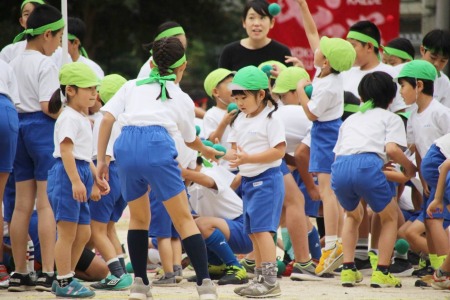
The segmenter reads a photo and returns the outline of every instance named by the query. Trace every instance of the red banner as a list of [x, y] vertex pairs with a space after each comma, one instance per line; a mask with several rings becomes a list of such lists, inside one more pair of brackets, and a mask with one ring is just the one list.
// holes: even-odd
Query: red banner
[[[400, 0], [309, 0], [308, 5], [317, 26], [320, 36], [337, 37], [345, 38], [349, 27], [355, 23], [362, 20], [369, 20], [378, 26], [381, 32], [381, 45], [399, 36], [399, 14]], [[270, 32], [270, 37], [286, 45], [290, 48], [293, 55], [301, 59], [304, 64], [306, 69], [312, 74], [314, 69], [313, 62], [313, 53], [310, 47], [305, 34], [299, 6], [296, 0], [269, 0], [269, 2], [277, 2], [281, 7], [281, 13], [275, 17], [276, 22], [274, 27]]]

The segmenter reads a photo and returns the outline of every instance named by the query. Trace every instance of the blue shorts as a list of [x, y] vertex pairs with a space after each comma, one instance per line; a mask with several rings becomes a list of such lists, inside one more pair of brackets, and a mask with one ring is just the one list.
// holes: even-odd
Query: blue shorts
[[49, 117], [42, 112], [35, 112], [31, 113], [19, 113], [19, 132], [17, 148], [14, 164], [14, 170], [16, 182], [24, 181], [34, 179], [38, 181], [46, 181], [49, 171], [55, 162], [55, 158], [53, 157], [54, 147], [53, 134], [54, 130], [55, 120]]
[[392, 197], [396, 197], [397, 195], [397, 191], [398, 183], [390, 181], [388, 181], [389, 186], [391, 190], [392, 196]]
[[131, 126], [127, 126], [123, 128], [121, 133], [114, 145], [114, 155], [116, 159], [116, 164], [121, 185], [121, 189], [124, 199], [128, 202], [135, 200], [148, 192], [148, 185], [150, 185], [155, 194], [158, 201], [165, 201], [184, 191], [185, 187], [181, 178], [181, 174], [176, 158], [178, 154], [175, 145], [174, 141], [165, 128], [160, 126], [147, 126], [143, 127]]
[[299, 174], [298, 170], [294, 170], [292, 173], [293, 177], [301, 191], [304, 196], [305, 202], [305, 214], [310, 217], [318, 217], [319, 215], [319, 211], [321, 203], [321, 201], [316, 201], [312, 200], [308, 193], [305, 185], [301, 178], [300, 174]]
[[322, 173], [331, 174], [331, 166], [335, 159], [335, 155], [333, 150], [337, 141], [338, 136], [340, 127], [343, 121], [340, 118], [335, 120], [324, 122], [314, 121], [311, 130], [311, 143], [309, 172], [314, 173]]
[[338, 156], [332, 166], [331, 185], [341, 205], [345, 210], [350, 211], [355, 210], [359, 203], [362, 197], [375, 213], [381, 212], [392, 200], [392, 191], [386, 177], [382, 171], [383, 161], [377, 154], [371, 153], [365, 153], [353, 155]]
[[254, 177], [242, 177], [243, 206], [244, 228], [246, 234], [262, 232], [276, 232], [279, 224], [285, 191], [284, 186], [283, 176], [279, 167], [273, 167]]
[[420, 168], [421, 173], [423, 177], [427, 183], [430, 187], [436, 187], [438, 182], [439, 174], [438, 168], [446, 159], [438, 147], [434, 143], [428, 151], [425, 156], [422, 160]]
[[[48, 177], [47, 194], [54, 213], [56, 222], [61, 221], [73, 222], [82, 225], [90, 225], [90, 215], [89, 204], [86, 202], [81, 203], [73, 198], [72, 185], [70, 180], [65, 170], [61, 159], [57, 159], [54, 165], [48, 173]], [[93, 184], [93, 177], [88, 162], [79, 160], [75, 160], [78, 173], [82, 182], [86, 188], [88, 198], [91, 193]]]
[[19, 120], [17, 111], [14, 106], [12, 102], [8, 97], [3, 94], [0, 94], [0, 173], [8, 173], [12, 172], [15, 157], [17, 148], [17, 144], [19, 128]]
[[251, 240], [248, 235], [244, 233], [244, 221], [242, 215], [232, 220], [225, 219], [230, 231], [230, 237], [228, 243], [233, 252], [237, 254], [245, 254], [250, 253], [253, 249], [253, 245]]
[[14, 211], [15, 203], [15, 185], [14, 174], [10, 172], [5, 188], [3, 201], [3, 205], [4, 221], [8, 223], [11, 223], [13, 211]]
[[103, 223], [116, 222], [120, 219], [121, 215], [127, 204], [127, 202], [122, 198], [120, 188], [120, 184], [119, 179], [117, 173], [117, 169], [114, 161], [112, 161], [109, 166], [109, 179], [110, 191], [107, 195], [103, 195], [99, 201], [94, 201], [90, 200], [89, 204], [91, 219]]
[[159, 238], [178, 238], [179, 236], [173, 225], [172, 221], [162, 201], [158, 201], [153, 191], [150, 191], [149, 195], [150, 201], [151, 217], [149, 231], [149, 236]]
[[282, 161], [280, 167], [281, 172], [283, 176], [287, 175], [287, 174], [291, 173], [286, 163], [285, 159], [282, 159]]

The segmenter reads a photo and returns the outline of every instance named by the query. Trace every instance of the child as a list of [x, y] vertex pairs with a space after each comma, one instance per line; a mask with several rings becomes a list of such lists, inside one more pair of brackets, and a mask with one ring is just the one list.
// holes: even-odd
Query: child
[[27, 21], [27, 30], [23, 32], [27, 39], [26, 49], [10, 63], [18, 80], [20, 103], [18, 107], [19, 115], [19, 135], [16, 155], [14, 165], [14, 171], [16, 183], [16, 202], [11, 224], [11, 240], [16, 270], [10, 279], [9, 291], [23, 291], [34, 288], [35, 283], [31, 281], [26, 268], [27, 230], [35, 202], [39, 217], [39, 237], [42, 251], [43, 275], [37, 280], [37, 289], [50, 291], [52, 282], [54, 278], [54, 246], [56, 234], [56, 227], [52, 210], [47, 197], [47, 174], [55, 160], [52, 156], [54, 147], [52, 137], [55, 122], [58, 112], [53, 113], [48, 110], [48, 102], [52, 94], [58, 87], [58, 71], [56, 66], [49, 57], [59, 45], [63, 31], [64, 23], [61, 13], [54, 7], [47, 5], [42, 5], [35, 8]]
[[131, 218], [128, 234], [129, 254], [135, 274], [134, 283], [131, 288], [130, 299], [140, 299], [151, 296], [150, 287], [146, 272], [146, 266], [148, 243], [148, 230], [150, 222], [150, 213], [148, 193], [148, 184], [155, 193], [158, 201], [162, 201], [171, 218], [197, 274], [197, 290], [201, 299], [217, 299], [216, 287], [209, 278], [207, 266], [206, 248], [189, 210], [185, 188], [180, 175], [176, 158], [177, 154], [172, 136], [180, 132], [187, 145], [195, 150], [202, 152], [209, 160], [222, 153], [204, 145], [196, 135], [194, 123], [194, 109], [192, 101], [177, 85], [182, 78], [186, 65], [185, 49], [177, 38], [170, 37], [157, 40], [152, 47], [153, 59], [156, 66], [148, 79], [128, 81], [102, 109], [105, 113], [100, 128], [98, 147], [98, 178], [107, 178], [108, 171], [105, 159], [106, 148], [113, 124], [118, 117], [119, 125], [124, 126], [121, 133], [114, 146], [114, 150], [123, 197], [128, 203]]
[[379, 214], [381, 218], [381, 227], [379, 257], [377, 269], [372, 274], [371, 287], [386, 287], [390, 286], [401, 287], [401, 281], [389, 274], [389, 267], [392, 253], [397, 233], [397, 205], [392, 196], [391, 188], [382, 170], [387, 155], [389, 159], [402, 165], [405, 170], [405, 175], [410, 177], [414, 175], [416, 168], [403, 153], [399, 147], [406, 147], [406, 138], [403, 125], [400, 117], [386, 110], [396, 95], [396, 84], [392, 81], [392, 77], [386, 73], [378, 71], [364, 76], [358, 88], [361, 99], [364, 103], [360, 111], [347, 118], [340, 128], [338, 140], [334, 149], [336, 160], [332, 166], [332, 187], [340, 203], [346, 211], [343, 232], [344, 262], [341, 274], [341, 282], [343, 286], [352, 286], [362, 280], [362, 275], [356, 268], [354, 261], [354, 256], [359, 227], [363, 216], [363, 208], [359, 199], [363, 198], [373, 211]]
[[[90, 285], [93, 289], [116, 290], [120, 290], [127, 289], [132, 283], [132, 279], [130, 275], [126, 273], [120, 241], [118, 240], [115, 228], [115, 223], [119, 220], [126, 205], [125, 201], [121, 195], [119, 179], [117, 173], [117, 169], [113, 152], [113, 146], [115, 141], [120, 134], [120, 130], [119, 125], [115, 123], [112, 131], [112, 135], [107, 148], [107, 157], [109, 165], [109, 183], [111, 191], [106, 195], [102, 197], [101, 201], [90, 201], [89, 206], [91, 218], [91, 223], [92, 239], [94, 246], [99, 252], [107, 264], [111, 274], [99, 282]], [[112, 74], [105, 77], [101, 82], [98, 92], [98, 98], [102, 103], [106, 104], [115, 93], [127, 80], [121, 76], [116, 74]], [[97, 148], [96, 143], [102, 118], [98, 118], [95, 122], [93, 132], [94, 148], [93, 159], [96, 160], [97, 156]]]
[[305, 0], [298, 0], [304, 21], [304, 25], [311, 48], [314, 53], [314, 64], [320, 69], [312, 84], [313, 89], [310, 101], [306, 94], [305, 87], [311, 84], [306, 78], [299, 81], [297, 90], [301, 104], [307, 116], [313, 123], [311, 131], [311, 154], [309, 172], [317, 173], [319, 186], [320, 197], [323, 203], [325, 226], [325, 245], [320, 261], [315, 270], [318, 276], [334, 271], [342, 262], [342, 245], [337, 241], [342, 227], [339, 221], [342, 217], [342, 211], [338, 204], [336, 197], [331, 187], [330, 181], [331, 165], [334, 160], [333, 148], [336, 142], [343, 112], [344, 100], [343, 80], [339, 73], [350, 69], [355, 60], [356, 53], [351, 44], [343, 39], [323, 37], [319, 40], [318, 32]]
[[95, 174], [95, 167], [92, 161], [92, 146], [93, 142], [91, 124], [84, 112], [95, 103], [97, 95], [96, 88], [99, 82], [95, 73], [86, 65], [80, 62], [74, 62], [63, 66], [60, 72], [59, 79], [61, 86], [54, 94], [49, 103], [49, 112], [56, 113], [61, 109], [62, 103], [60, 96], [61, 91], [66, 98], [67, 104], [58, 118], [55, 125], [54, 138], [55, 150], [53, 154], [57, 161], [49, 172], [48, 185], [48, 196], [55, 214], [58, 236], [55, 247], [55, 261], [58, 272], [55, 283], [56, 297], [74, 297], [85, 298], [95, 296], [94, 292], [85, 287], [73, 278], [75, 267], [90, 236], [90, 216], [88, 200], [98, 201], [100, 197], [99, 187], [93, 185], [93, 174]]
[[399, 37], [394, 39], [389, 42], [386, 46], [382, 47], [383, 51], [383, 57], [382, 62], [389, 65], [394, 66], [396, 70], [400, 71], [404, 64], [410, 61], [414, 60], [415, 52], [414, 47], [409, 39]]
[[[237, 294], [247, 297], [272, 297], [281, 295], [280, 286], [276, 279], [277, 274], [276, 249], [272, 236], [277, 230], [279, 224], [284, 194], [284, 186], [282, 174], [280, 168], [281, 160], [284, 156], [286, 147], [284, 127], [282, 121], [272, 114], [278, 106], [271, 96], [268, 90], [268, 79], [264, 72], [252, 65], [239, 70], [234, 77], [232, 82], [229, 86], [240, 110], [237, 114], [228, 140], [232, 145], [231, 167], [239, 167], [242, 178], [242, 184], [244, 208], [244, 225], [245, 233], [249, 234], [252, 241], [256, 261], [255, 274], [258, 280], [247, 287], [234, 289]], [[274, 108], [268, 106], [269, 101]]]

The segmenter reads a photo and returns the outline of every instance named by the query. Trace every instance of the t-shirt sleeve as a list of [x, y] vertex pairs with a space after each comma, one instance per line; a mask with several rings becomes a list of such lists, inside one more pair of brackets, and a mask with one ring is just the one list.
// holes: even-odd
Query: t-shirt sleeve
[[411, 118], [409, 118], [407, 124], [407, 141], [408, 145], [410, 145], [415, 144], [415, 140], [413, 130], [412, 122]]
[[207, 111], [203, 119], [203, 125], [204, 135], [207, 140], [211, 134], [212, 133], [216, 130], [219, 124], [215, 118], [213, 116], [211, 112], [209, 114]]
[[113, 115], [115, 119], [116, 120], [117, 120], [119, 115], [124, 112], [125, 108], [126, 94], [127, 88], [127, 84], [124, 84], [114, 95], [100, 110], [102, 112], [107, 112]]
[[232, 143], [236, 143], [237, 141], [237, 139], [235, 125], [230, 127], [230, 130], [227, 141], [225, 142]]
[[185, 142], [191, 143], [196, 139], [195, 118], [194, 103], [190, 97], [186, 94], [185, 94], [184, 109], [182, 109], [180, 115], [179, 113], [178, 127], [183, 138]]
[[442, 136], [448, 133], [450, 133], [450, 109], [446, 108], [439, 112], [439, 117], [438, 115], [435, 119], [438, 123], [438, 125], [439, 129], [442, 134]]
[[285, 132], [285, 128], [283, 123], [276, 115], [272, 115], [272, 116], [267, 124], [267, 128], [269, 143], [270, 147], [274, 147], [283, 142], [286, 143]]
[[314, 91], [311, 97], [311, 99], [308, 103], [308, 107], [312, 114], [313, 113], [316, 117], [320, 117], [330, 106], [330, 103], [332, 100], [334, 96], [332, 92], [322, 88], [323, 89], [319, 88], [318, 89], [314, 89]]
[[57, 134], [56, 139], [58, 143], [61, 143], [65, 138], [69, 138], [73, 143], [76, 139], [77, 134], [80, 129], [80, 123], [79, 119], [76, 118], [69, 114], [65, 114], [62, 119], [58, 119], [58, 130], [55, 130], [56, 134]]
[[59, 73], [57, 67], [49, 57], [43, 63], [41, 69], [40, 67], [38, 82], [38, 96], [40, 102], [45, 102], [49, 101], [54, 92], [59, 88]]
[[400, 116], [394, 114], [388, 117], [390, 118], [387, 120], [386, 129], [386, 135], [385, 144], [393, 142], [402, 147], [406, 147], [407, 143], [405, 131], [404, 127], [403, 122]]

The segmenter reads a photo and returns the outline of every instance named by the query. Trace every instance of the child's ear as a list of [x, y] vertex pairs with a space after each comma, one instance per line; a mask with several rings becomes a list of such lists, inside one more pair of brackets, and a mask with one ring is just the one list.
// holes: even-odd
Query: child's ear
[[423, 90], [424, 86], [424, 84], [422, 80], [417, 80], [416, 86], [418, 91], [421, 92]]
[[424, 56], [426, 51], [424, 46], [422, 44], [419, 49], [420, 49], [420, 52], [421, 56]]

